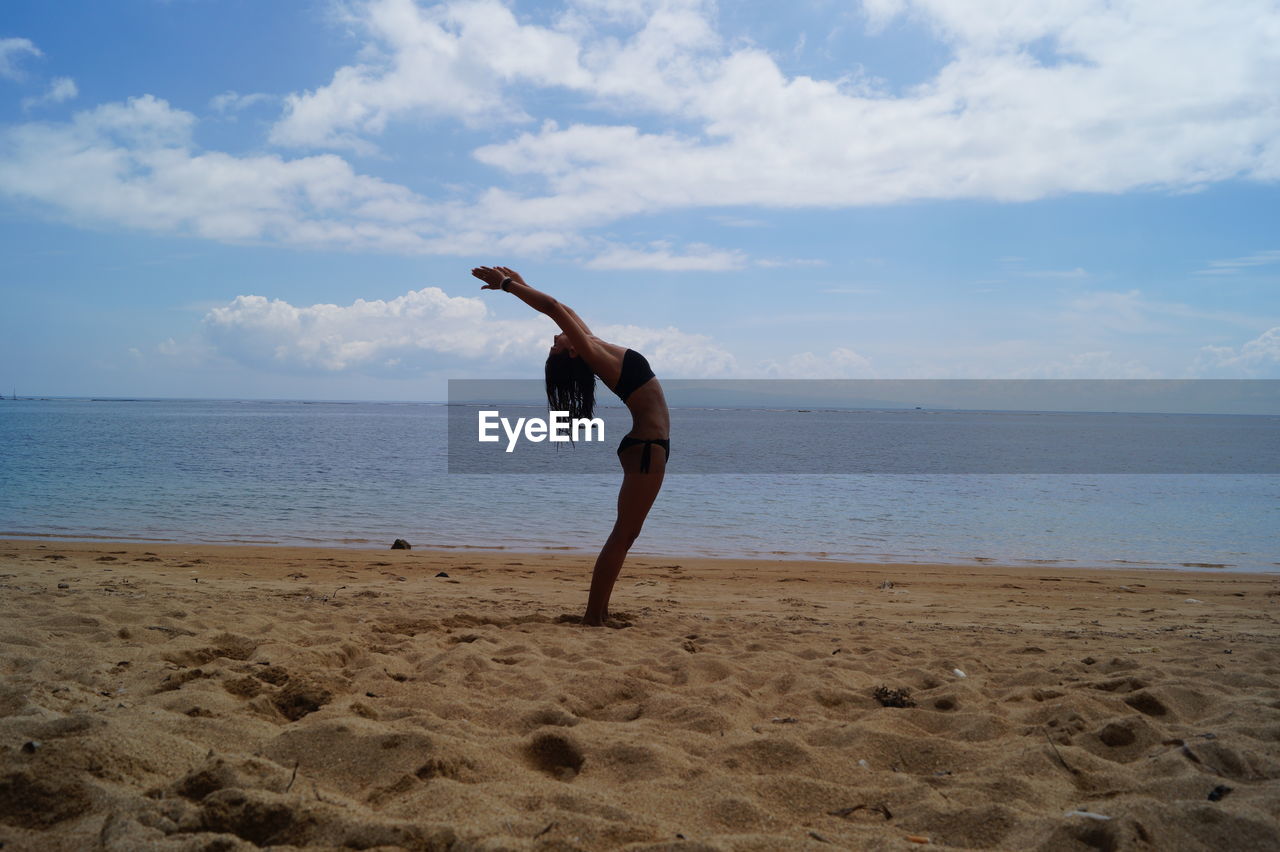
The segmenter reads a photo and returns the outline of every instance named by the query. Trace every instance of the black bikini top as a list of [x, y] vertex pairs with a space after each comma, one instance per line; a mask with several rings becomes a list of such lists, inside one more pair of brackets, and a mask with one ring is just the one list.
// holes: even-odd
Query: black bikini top
[[619, 380], [613, 390], [623, 402], [637, 389], [656, 376], [645, 357], [634, 350], [627, 349], [624, 354]]

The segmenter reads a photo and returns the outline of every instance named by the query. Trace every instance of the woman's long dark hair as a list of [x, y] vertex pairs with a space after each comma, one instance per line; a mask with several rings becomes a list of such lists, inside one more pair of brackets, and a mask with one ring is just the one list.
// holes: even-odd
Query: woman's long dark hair
[[545, 367], [546, 390], [549, 408], [553, 411], [568, 411], [571, 419], [591, 418], [594, 408], [595, 374], [582, 358], [571, 356], [568, 351], [563, 350], [548, 356]]

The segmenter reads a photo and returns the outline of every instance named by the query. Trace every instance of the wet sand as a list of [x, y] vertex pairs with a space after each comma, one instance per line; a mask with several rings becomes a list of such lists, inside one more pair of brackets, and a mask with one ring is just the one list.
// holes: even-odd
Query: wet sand
[[614, 593], [615, 629], [579, 626], [592, 558], [575, 554], [404, 551], [0, 541], [0, 840], [8, 850], [452, 849], [457, 850], [737, 850], [967, 848], [1021, 850], [1260, 850], [1280, 848], [1280, 581], [1273, 575], [1041, 567], [877, 565], [636, 557], [626, 567]]

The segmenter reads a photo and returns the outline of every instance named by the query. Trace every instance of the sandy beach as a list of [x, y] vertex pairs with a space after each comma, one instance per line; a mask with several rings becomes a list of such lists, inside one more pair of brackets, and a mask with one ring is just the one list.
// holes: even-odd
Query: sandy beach
[[734, 850], [966, 848], [1021, 850], [1256, 850], [1280, 848], [1280, 588], [1276, 576], [1203, 572], [735, 561], [635, 557], [613, 594], [614, 630], [575, 625], [584, 603], [592, 557], [578, 553], [446, 552], [7, 541], [0, 544], [0, 729], [3, 733], [0, 839], [7, 850], [151, 849]]

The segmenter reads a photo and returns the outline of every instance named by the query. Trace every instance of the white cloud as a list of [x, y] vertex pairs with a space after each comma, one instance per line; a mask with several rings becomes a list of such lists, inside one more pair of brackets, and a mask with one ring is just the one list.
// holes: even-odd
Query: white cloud
[[1251, 255], [1229, 259], [1210, 261], [1204, 269], [1197, 271], [1197, 275], [1236, 275], [1247, 269], [1257, 267], [1280, 263], [1280, 250], [1268, 250], [1255, 253]]
[[24, 74], [18, 66], [19, 59], [24, 55], [43, 56], [42, 52], [29, 39], [23, 38], [5, 38], [0, 40], [0, 77], [15, 80], [21, 80]]
[[[222, 354], [252, 366], [286, 371], [381, 372], [391, 367], [415, 368], [436, 359], [460, 358], [475, 361], [541, 363], [556, 327], [547, 319], [536, 315], [516, 321], [494, 318], [483, 298], [454, 297], [435, 287], [426, 287], [389, 300], [358, 300], [347, 306], [324, 304], [301, 306], [253, 295], [239, 296], [229, 304], [208, 311], [203, 322], [208, 343]], [[643, 350], [656, 369], [664, 375], [708, 376], [725, 374], [734, 367], [733, 357], [705, 336], [687, 333], [672, 327], [659, 329], [619, 324], [599, 329], [607, 339]]]
[[58, 77], [52, 81], [47, 91], [42, 96], [24, 98], [22, 102], [23, 108], [27, 109], [45, 104], [56, 104], [75, 98], [78, 94], [78, 88], [73, 79], [66, 77]]
[[432, 215], [432, 207], [404, 187], [354, 173], [348, 164], [332, 154], [288, 160], [272, 155], [237, 157], [219, 152], [198, 152], [192, 143], [193, 116], [149, 95], [75, 114], [69, 123], [25, 123], [0, 132], [0, 192], [44, 203], [73, 219], [150, 230], [189, 233], [216, 240], [270, 240], [296, 245], [363, 248], [407, 252], [428, 250], [431, 229], [420, 224]]
[[220, 352], [253, 366], [325, 371], [362, 370], [419, 354], [454, 355], [472, 359], [494, 359], [511, 353], [534, 354], [536, 339], [544, 350], [553, 330], [537, 317], [515, 322], [493, 319], [481, 298], [449, 296], [439, 288], [427, 287], [390, 300], [358, 300], [347, 306], [324, 304], [301, 306], [253, 295], [240, 295], [228, 305], [211, 310], [203, 319], [208, 338]]
[[666, 271], [723, 271], [743, 268], [746, 262], [746, 256], [740, 251], [725, 251], [701, 244], [689, 244], [683, 253], [673, 253], [671, 243], [664, 241], [651, 243], [649, 249], [638, 249], [620, 246], [609, 248], [584, 263], [587, 268], [606, 270], [629, 270], [644, 269]]
[[[827, 79], [786, 75], [769, 52], [720, 35], [710, 0], [570, 0], [556, 12], [520, 14], [497, 0], [457, 0], [425, 6], [410, 0], [368, 0], [354, 5], [349, 19], [365, 42], [357, 58], [313, 91], [290, 94], [270, 139], [277, 144], [369, 150], [392, 121], [453, 118], [497, 132], [499, 141], [476, 148], [474, 157], [498, 176], [489, 188], [449, 187], [450, 197], [428, 200], [404, 187], [359, 174], [335, 155], [296, 159], [201, 152], [190, 141], [194, 117], [147, 96], [80, 114], [70, 125], [28, 124], [1, 131], [0, 191], [42, 201], [76, 218], [234, 239], [405, 252], [468, 253], [480, 250], [576, 254], [606, 268], [736, 269], [750, 262], [743, 254], [704, 247], [601, 246], [585, 233], [628, 216], [688, 208], [835, 208], [927, 199], [1032, 200], [1065, 193], [1195, 188], [1216, 180], [1280, 180], [1280, 107], [1272, 94], [1280, 69], [1280, 10], [1269, 0], [1110, 3], [1098, 0], [1029, 4], [1005, 0], [868, 0], [862, 5], [873, 30], [905, 14], [933, 29], [951, 57], [933, 79], [895, 95], [877, 89], [856, 71]], [[260, 102], [265, 95], [228, 92], [213, 99], [211, 108], [225, 112]], [[37, 48], [24, 38], [0, 41], [0, 69]], [[511, 123], [558, 116], [562, 105], [575, 119], [510, 135]], [[1039, 274], [1083, 278], [1078, 268]]]
[[[550, 27], [520, 22], [509, 7], [498, 0], [466, 0], [420, 5], [412, 0], [367, 0], [354, 6], [348, 20], [367, 37], [359, 63], [339, 68], [326, 86], [287, 96], [285, 114], [272, 130], [271, 141], [281, 145], [344, 148], [370, 154], [375, 148], [369, 137], [381, 134], [390, 121], [407, 117], [452, 117], [470, 124], [524, 122], [532, 117], [508, 90], [518, 85], [579, 91], [588, 97], [678, 111], [687, 98], [685, 88], [702, 83], [696, 67], [700, 54], [721, 43], [710, 22], [714, 4], [700, 0], [648, 0], [639, 3], [614, 0], [570, 0]], [[628, 39], [620, 40], [611, 33], [619, 25], [635, 29]]]
[[0, 194], [40, 202], [73, 221], [193, 235], [220, 241], [281, 243], [286, 245], [415, 254], [536, 256], [554, 252], [580, 254], [590, 249], [632, 268], [723, 268], [738, 261], [738, 254], [695, 245], [685, 251], [668, 246], [647, 262], [641, 256], [612, 255], [607, 241], [588, 242], [570, 229], [534, 217], [502, 215], [501, 193], [489, 192], [477, 206], [426, 199], [403, 186], [356, 173], [348, 162], [332, 153], [288, 159], [273, 154], [240, 156], [199, 150], [192, 139], [197, 117], [149, 95], [76, 113], [69, 122], [33, 122], [0, 129]]
[[326, 87], [287, 97], [285, 115], [272, 130], [271, 141], [283, 145], [341, 147], [370, 151], [365, 135], [381, 133], [390, 118], [404, 114], [449, 115], [471, 120], [496, 117], [506, 120], [526, 120], [523, 110], [503, 95], [503, 85], [516, 81], [545, 86], [580, 86], [588, 79], [577, 62], [578, 46], [570, 37], [546, 28], [519, 24], [510, 9], [495, 0], [468, 0], [422, 8], [410, 0], [374, 0], [362, 6], [356, 20], [371, 40], [364, 63], [340, 68]]
[[[167, 341], [156, 351], [201, 359], [215, 353], [255, 368], [288, 373], [383, 375], [426, 370], [461, 361], [507, 369], [527, 369], [540, 363], [555, 327], [547, 318], [535, 315], [513, 320], [494, 317], [484, 297], [450, 296], [439, 288], [426, 287], [389, 300], [358, 300], [348, 305], [321, 304], [297, 306], [282, 300], [246, 295], [206, 312], [202, 339], [180, 343]], [[616, 324], [596, 327], [602, 338], [643, 352], [662, 378], [757, 378], [824, 379], [902, 378], [1143, 379], [1193, 375], [1252, 377], [1280, 375], [1280, 325], [1237, 347], [1202, 347], [1194, 366], [1165, 361], [1158, 370], [1141, 357], [1068, 339], [989, 341], [981, 344], [947, 341], [924, 347], [914, 343], [887, 348], [876, 361], [851, 347], [840, 346], [825, 352], [805, 351], [750, 367], [711, 337], [678, 329]], [[1117, 294], [1124, 302], [1135, 294]]]
[[692, 6], [678, 10], [689, 38], [651, 39], [663, 9], [627, 42], [582, 40], [581, 56], [592, 78], [584, 89], [606, 103], [645, 107], [697, 132], [647, 132], [635, 126], [553, 125], [477, 151], [480, 161], [515, 174], [542, 176], [548, 188], [542, 197], [504, 199], [508, 216], [519, 217], [521, 204], [567, 225], [666, 209], [699, 206], [819, 207], [882, 204], [914, 199], [987, 198], [1018, 202], [1071, 192], [1120, 192], [1147, 187], [1190, 188], [1229, 178], [1272, 180], [1280, 176], [1280, 108], [1270, 94], [1280, 67], [1280, 12], [1269, 2], [1167, 4], [1153, 0], [1116, 5], [1093, 0], [1025, 5], [1002, 0], [872, 3], [872, 20], [884, 21], [903, 11], [929, 23], [954, 53], [936, 78], [900, 96], [886, 96], [849, 81], [785, 76], [769, 54], [753, 47], [724, 48], [715, 37], [708, 14]]
[[233, 90], [230, 90], [212, 98], [209, 103], [211, 108], [218, 113], [233, 113], [247, 109], [257, 104], [271, 102], [276, 100], [275, 96], [264, 93], [241, 94]]
[[735, 356], [706, 335], [684, 332], [674, 327], [654, 328], [631, 325], [604, 325], [597, 330], [602, 338], [614, 343], [642, 351], [659, 376], [674, 378], [701, 378], [724, 377], [735, 374], [738, 365]]
[[[707, 5], [694, 0], [690, 2], [681, 2], [670, 0], [569, 0], [569, 14], [579, 14], [588, 19], [612, 23], [622, 23], [634, 26], [643, 24], [660, 9], [672, 7], [695, 7]], [[562, 21], [561, 26], [566, 26]]]
[[876, 373], [869, 358], [847, 347], [838, 347], [825, 354], [816, 354], [809, 351], [798, 353], [781, 362], [769, 361], [762, 364], [761, 371], [765, 377], [791, 379], [858, 379], [874, 378]]
[[1202, 348], [1196, 365], [1201, 371], [1208, 370], [1220, 371], [1225, 369], [1234, 374], [1242, 373], [1246, 376], [1256, 376], [1265, 371], [1270, 375], [1275, 376], [1280, 365], [1280, 326], [1271, 328], [1239, 347], [1225, 347], [1207, 346]]

